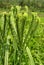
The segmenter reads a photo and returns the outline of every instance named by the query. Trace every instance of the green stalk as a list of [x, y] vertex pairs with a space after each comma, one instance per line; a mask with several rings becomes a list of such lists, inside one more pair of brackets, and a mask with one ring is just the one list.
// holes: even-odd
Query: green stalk
[[30, 60], [30, 65], [35, 65], [31, 52], [29, 48], [27, 47], [26, 49], [28, 56]]
[[4, 65], [8, 65], [8, 55], [9, 57], [8, 53], [9, 55], [8, 50], [6, 50], [5, 53], [5, 60]]
[[9, 65], [8, 62], [9, 52], [8, 48], [9, 42], [8, 38], [7, 40], [5, 52], [5, 60], [4, 65]]

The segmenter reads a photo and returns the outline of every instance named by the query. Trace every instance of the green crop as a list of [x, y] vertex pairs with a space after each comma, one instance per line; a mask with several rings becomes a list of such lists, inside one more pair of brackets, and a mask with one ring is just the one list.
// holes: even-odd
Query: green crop
[[[0, 65], [44, 65], [44, 43], [43, 45], [44, 41], [44, 37], [43, 34], [44, 26], [42, 26], [42, 23], [41, 23], [39, 18], [37, 14], [33, 12], [29, 12], [31, 13], [29, 14], [28, 8], [26, 5], [22, 10], [21, 6], [17, 6], [15, 7], [15, 6], [10, 8], [12, 9], [8, 12], [4, 12], [1, 14], [0, 15]], [[30, 16], [31, 14], [31, 18]]]

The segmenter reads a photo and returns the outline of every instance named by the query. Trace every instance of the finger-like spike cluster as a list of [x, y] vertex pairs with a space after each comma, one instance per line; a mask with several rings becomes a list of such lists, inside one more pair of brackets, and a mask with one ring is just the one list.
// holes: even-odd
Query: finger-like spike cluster
[[[3, 15], [4, 20], [2, 21], [4, 21], [3, 28], [2, 32], [3, 30], [2, 37], [0, 33], [0, 35], [2, 39], [0, 40], [3, 41], [3, 46], [5, 47], [4, 50], [5, 53], [4, 54], [5, 56], [4, 58], [3, 56], [3, 61], [5, 57], [5, 59], [5, 61], [4, 65], [8, 65], [10, 64], [8, 64], [9, 62], [12, 63], [10, 65], [14, 64], [12, 65], [29, 65], [29, 59], [30, 61], [32, 57], [33, 58], [30, 51], [28, 54], [28, 51], [26, 49], [28, 45], [29, 44], [31, 39], [33, 39], [33, 37], [35, 33], [35, 31], [36, 31], [39, 24], [39, 16], [38, 18], [37, 13], [35, 13], [31, 12], [31, 20], [29, 16], [30, 16], [28, 12], [28, 7], [27, 6], [23, 7], [26, 9], [24, 10], [20, 7], [22, 6], [17, 6], [15, 7], [16, 6], [12, 7], [11, 8], [10, 12], [6, 13], [8, 12], [4, 12]], [[33, 65], [35, 65], [33, 59], [32, 60], [31, 65], [32, 65], [32, 61], [33, 63]], [[1, 32], [1, 28], [0, 26], [0, 30]], [[29, 55], [30, 53], [30, 57]], [[13, 49], [13, 50], [12, 51], [12, 49]], [[29, 50], [29, 49], [28, 48], [28, 50]], [[9, 53], [9, 51], [10, 51], [10, 52]], [[12, 58], [14, 59], [11, 59]], [[13, 62], [11, 62], [11, 61], [12, 61]]]

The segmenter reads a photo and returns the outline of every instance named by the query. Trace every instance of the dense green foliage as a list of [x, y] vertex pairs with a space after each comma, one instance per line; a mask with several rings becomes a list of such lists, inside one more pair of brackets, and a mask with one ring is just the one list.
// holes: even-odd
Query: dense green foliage
[[40, 20], [38, 16], [37, 17], [37, 13], [31, 12], [29, 14], [28, 8], [26, 5], [23, 9], [23, 11], [21, 7], [22, 6], [18, 6], [14, 7], [11, 7], [11, 9], [8, 13], [6, 12], [1, 13], [0, 16], [0, 65], [44, 65], [44, 34], [43, 36], [44, 32], [44, 23], [40, 22]]

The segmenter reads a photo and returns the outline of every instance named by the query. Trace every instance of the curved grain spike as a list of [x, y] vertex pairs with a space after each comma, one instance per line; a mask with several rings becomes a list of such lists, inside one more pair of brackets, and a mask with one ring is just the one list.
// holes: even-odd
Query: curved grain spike
[[30, 34], [30, 38], [28, 38], [27, 42], [26, 40], [26, 44], [27, 46], [29, 42], [33, 36], [38, 26], [38, 23], [37, 23], [34, 30], [32, 30]]
[[13, 37], [13, 41], [14, 53], [14, 65], [17, 65], [15, 63], [16, 55], [17, 45], [18, 41], [16, 37], [17, 36], [15, 30], [12, 25], [10, 18], [11, 16], [9, 14], [9, 25], [11, 32], [11, 33]]
[[22, 24], [22, 30], [21, 34], [22, 40], [21, 38], [21, 43], [23, 43], [23, 36], [25, 25], [26, 19], [23, 19]]
[[34, 30], [33, 28], [30, 34], [30, 39], [29, 37], [26, 43], [27, 45], [31, 39], [36, 31], [39, 23], [39, 21], [36, 17], [37, 20], [34, 21], [36, 21], [34, 26]]
[[3, 39], [5, 35], [5, 34], [6, 22], [6, 13], [4, 16], [4, 22], [3, 33]]
[[29, 28], [27, 35], [25, 37], [23, 44], [26, 43], [28, 36], [30, 33], [33, 26], [34, 20], [34, 16], [32, 14], [32, 20], [30, 25]]
[[17, 35], [14, 28], [13, 27], [13, 26], [10, 19], [11, 16], [9, 14], [9, 25], [11, 32], [12, 35], [15, 42], [16, 43], [18, 43], [17, 36], [16, 38]]
[[16, 26], [18, 38], [19, 44], [20, 42], [20, 38], [19, 29], [18, 24], [19, 20], [18, 22], [19, 18], [17, 16], [16, 21]]
[[9, 57], [8, 53], [9, 55], [8, 47], [9, 43], [8, 39], [7, 35], [8, 37], [8, 26], [9, 28], [8, 23], [8, 14], [6, 14], [4, 15], [5, 19], [4, 21], [6, 21], [3, 23], [7, 23], [3, 25], [6, 25], [4, 27], [4, 31], [5, 35], [4, 36], [4, 40], [3, 40], [5, 44], [5, 58], [4, 65], [8, 65], [8, 55]]

